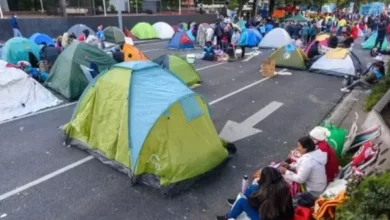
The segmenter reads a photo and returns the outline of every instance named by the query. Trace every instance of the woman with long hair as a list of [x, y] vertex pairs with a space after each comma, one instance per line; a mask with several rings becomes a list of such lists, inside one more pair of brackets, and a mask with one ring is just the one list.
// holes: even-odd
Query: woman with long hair
[[[290, 193], [289, 185], [278, 170], [272, 167], [265, 167], [261, 172], [260, 177], [256, 184], [252, 185], [245, 194], [248, 197], [243, 197], [235, 201], [231, 210], [226, 216], [217, 216], [217, 220], [226, 220], [232, 218], [234, 219], [244, 212], [246, 213], [248, 217], [252, 220], [292, 220], [294, 215], [294, 210]], [[252, 193], [248, 195], [248, 191], [253, 191]]]

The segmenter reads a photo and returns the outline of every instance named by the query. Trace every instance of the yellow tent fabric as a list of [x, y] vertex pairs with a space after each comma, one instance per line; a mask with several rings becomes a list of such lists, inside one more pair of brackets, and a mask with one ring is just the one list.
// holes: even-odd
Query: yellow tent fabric
[[331, 36], [329, 34], [321, 33], [317, 35], [315, 39], [317, 41], [322, 41], [327, 39]]
[[135, 47], [131, 45], [127, 44], [124, 44], [123, 48], [124, 60], [125, 61], [135, 61], [144, 60], [148, 60], [148, 58], [139, 50]]
[[326, 57], [330, 59], [345, 59], [345, 58], [348, 54], [349, 53], [348, 49], [342, 48], [336, 48], [331, 50], [326, 53]]

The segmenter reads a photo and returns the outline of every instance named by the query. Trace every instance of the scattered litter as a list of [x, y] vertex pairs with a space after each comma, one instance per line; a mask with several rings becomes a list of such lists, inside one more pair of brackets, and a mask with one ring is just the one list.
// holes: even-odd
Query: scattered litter
[[252, 103], [255, 103], [254, 99], [253, 101], [252, 99]]
[[201, 211], [206, 212], [206, 210], [204, 209]]
[[233, 81], [235, 81], [234, 77], [232, 80]]
[[286, 140], [283, 144], [287, 144]]
[[23, 131], [24, 129], [24, 127], [20, 127], [20, 131]]
[[275, 83], [276, 84], [278, 84], [277, 80]]
[[5, 213], [1, 215], [0, 218], [3, 218], [7, 216], [7, 214]]
[[46, 154], [50, 155], [50, 152], [47, 151]]
[[237, 166], [233, 166], [231, 167], [235, 169], [236, 167]]
[[72, 146], [70, 145], [65, 146], [68, 148], [69, 148]]
[[63, 142], [63, 146], [66, 146], [66, 144], [67, 143]]

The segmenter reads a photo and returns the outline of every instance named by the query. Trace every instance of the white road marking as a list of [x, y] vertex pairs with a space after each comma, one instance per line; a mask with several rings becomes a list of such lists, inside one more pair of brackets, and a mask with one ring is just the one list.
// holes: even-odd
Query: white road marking
[[[0, 195], [0, 201], [1, 201], [23, 191], [32, 187], [39, 184], [67, 171], [83, 164], [94, 158], [93, 156], [87, 156], [85, 158], [71, 164], [58, 170], [44, 176], [38, 179], [19, 187], [15, 189], [4, 194]], [[209, 103], [209, 105], [212, 105], [224, 100], [238, 93], [254, 86], [269, 79], [270, 78], [264, 78], [260, 80], [246, 86], [219, 98]]]
[[143, 53], [148, 52], [157, 51], [161, 49], [149, 49], [147, 50], [141, 50], [141, 52], [145, 52]]
[[0, 201], [1, 201], [12, 196], [25, 190], [39, 184], [52, 178], [58, 175], [76, 167], [80, 165], [93, 159], [95, 157], [91, 156], [88, 156], [78, 161], [60, 169], [42, 177], [26, 184], [15, 189], [4, 194], [0, 195]]
[[[53, 111], [59, 109], [60, 109], [77, 104], [77, 101], [73, 101], [75, 102], [72, 102], [58, 106], [50, 108], [40, 111], [32, 113], [26, 115], [11, 119], [0, 122], [0, 125], [15, 121], [26, 118], [41, 114], [46, 112]], [[196, 71], [199, 71], [217, 66], [224, 64], [225, 63], [218, 63], [216, 64], [215, 64], [203, 67], [196, 69]], [[152, 49], [155, 50], [160, 50], [158, 49]]]

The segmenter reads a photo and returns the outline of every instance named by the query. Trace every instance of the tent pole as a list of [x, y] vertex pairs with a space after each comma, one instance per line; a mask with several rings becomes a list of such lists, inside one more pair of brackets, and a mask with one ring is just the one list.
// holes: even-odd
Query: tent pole
[[44, 9], [42, 0], [40, 0], [41, 8], [41, 13], [44, 13]]
[[136, 0], [136, 14], [138, 14], [138, 1]]
[[181, 15], [181, 0], [179, 0], [179, 15]]
[[3, 13], [2, 8], [0, 3], [0, 17], [3, 18]]
[[106, 9], [106, 0], [103, 0], [103, 4], [104, 16], [107, 16]]

